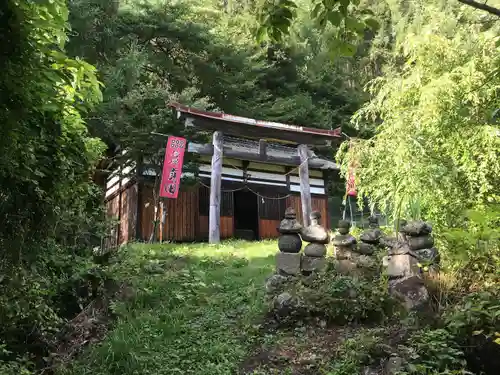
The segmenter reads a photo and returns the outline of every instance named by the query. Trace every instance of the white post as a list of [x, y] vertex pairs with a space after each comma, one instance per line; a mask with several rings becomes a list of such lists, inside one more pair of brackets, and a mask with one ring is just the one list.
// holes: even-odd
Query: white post
[[298, 146], [298, 152], [300, 159], [299, 175], [300, 183], [301, 203], [302, 209], [303, 223], [304, 227], [310, 226], [310, 215], [312, 210], [311, 199], [310, 185], [309, 180], [308, 157], [308, 146], [303, 144]]
[[220, 243], [220, 208], [221, 186], [222, 163], [223, 155], [223, 134], [217, 130], [213, 135], [213, 153], [211, 167], [210, 203], [209, 214], [209, 243]]

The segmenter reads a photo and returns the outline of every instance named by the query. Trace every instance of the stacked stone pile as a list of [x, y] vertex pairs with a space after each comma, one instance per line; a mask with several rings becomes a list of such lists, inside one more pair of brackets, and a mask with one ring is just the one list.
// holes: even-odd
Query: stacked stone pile
[[[298, 276], [314, 276], [315, 272], [323, 270], [326, 265], [326, 246], [330, 240], [328, 233], [320, 224], [321, 214], [316, 211], [311, 214], [311, 225], [305, 228], [296, 220], [296, 211], [292, 208], [286, 208], [285, 217], [278, 228], [280, 235], [278, 242], [279, 251], [276, 255], [276, 266], [277, 272], [266, 281], [266, 292], [273, 308], [274, 315], [281, 321], [285, 318], [290, 318], [297, 314], [301, 315], [304, 307], [293, 291], [298, 282], [306, 285], [310, 277], [300, 278]], [[301, 254], [302, 240], [309, 242]]]
[[437, 266], [440, 261], [440, 256], [438, 251], [434, 246], [434, 239], [432, 235], [432, 228], [429, 224], [422, 221], [414, 221], [405, 224], [401, 230], [406, 236], [409, 248], [413, 251], [418, 259], [422, 262], [427, 263], [432, 266]]
[[380, 241], [382, 237], [382, 232], [379, 227], [377, 218], [373, 216], [369, 218], [369, 229], [363, 232], [360, 237], [360, 241], [358, 248], [359, 253], [366, 255], [372, 255], [376, 251], [380, 244]]
[[308, 275], [314, 271], [318, 271], [324, 269], [326, 265], [326, 258], [327, 248], [326, 246], [330, 240], [329, 234], [324, 227], [320, 225], [321, 214], [317, 211], [312, 212], [310, 217], [311, 221], [311, 225], [302, 229], [301, 236], [303, 240], [310, 243], [304, 248], [304, 254], [301, 259], [301, 270], [304, 275]]
[[425, 286], [420, 266], [422, 261], [432, 264], [439, 262], [439, 252], [433, 247], [434, 240], [431, 234], [432, 230], [430, 225], [421, 221], [415, 221], [402, 224], [400, 231], [399, 240], [394, 242], [388, 253], [386, 262], [387, 266], [387, 272], [389, 279], [389, 289], [391, 293], [403, 301], [405, 307], [409, 310], [419, 309], [426, 305], [429, 299], [429, 294]]
[[[371, 256], [374, 252], [376, 248], [371, 237], [367, 237], [372, 243], [358, 243], [355, 237], [350, 234], [350, 230], [351, 222], [344, 220], [340, 220], [338, 226], [338, 235], [335, 236], [332, 242], [335, 248], [335, 254], [337, 269], [338, 272], [345, 274], [364, 272], [367, 269], [372, 269], [375, 265], [375, 261]], [[378, 240], [380, 236], [373, 237]], [[369, 236], [373, 236], [372, 232]]]
[[335, 251], [335, 256], [337, 263], [337, 270], [342, 273], [348, 273], [352, 271], [356, 268], [356, 264], [354, 260], [355, 256], [354, 252], [356, 248], [357, 242], [356, 238], [350, 234], [351, 222], [344, 220], [340, 220], [338, 223], [338, 229], [337, 227], [338, 234], [333, 238], [332, 243], [334, 247]]
[[285, 217], [281, 222], [278, 231], [280, 235], [278, 242], [279, 252], [276, 257], [276, 261], [278, 273], [284, 276], [294, 276], [300, 273], [301, 256], [300, 252], [302, 247], [302, 241], [300, 235], [299, 235], [302, 230], [302, 226], [296, 219], [296, 211], [292, 208], [287, 208], [285, 212]]

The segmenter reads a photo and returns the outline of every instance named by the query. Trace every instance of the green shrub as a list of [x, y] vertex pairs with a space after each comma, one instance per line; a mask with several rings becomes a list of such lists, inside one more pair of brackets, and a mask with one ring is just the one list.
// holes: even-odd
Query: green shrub
[[383, 280], [371, 279], [366, 280], [347, 276], [341, 276], [331, 271], [319, 276], [311, 285], [306, 286], [299, 283], [294, 293], [303, 304], [306, 310], [308, 315], [321, 317], [332, 323], [343, 324], [351, 322], [370, 321], [381, 321], [390, 314], [392, 313], [396, 305], [393, 299], [389, 296], [387, 288]]
[[451, 370], [457, 370], [462, 369], [465, 365], [464, 354], [459, 348], [454, 339], [453, 335], [445, 329], [426, 329], [420, 332], [417, 332], [410, 337], [405, 346], [401, 348], [408, 362], [407, 365], [408, 373], [413, 374], [423, 374]]
[[482, 289], [500, 283], [500, 205], [491, 205], [482, 209], [466, 211], [459, 221], [463, 225], [453, 228], [440, 228], [437, 238], [437, 244], [443, 256], [443, 264], [448, 274], [453, 274], [455, 278], [455, 291], [460, 295], [465, 291]]

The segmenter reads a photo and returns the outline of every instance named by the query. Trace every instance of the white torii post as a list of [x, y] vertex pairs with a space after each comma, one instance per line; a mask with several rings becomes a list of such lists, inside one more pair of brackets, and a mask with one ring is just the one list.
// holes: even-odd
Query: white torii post
[[211, 167], [210, 201], [209, 214], [209, 244], [215, 244], [220, 243], [220, 218], [221, 184], [222, 165], [223, 155], [223, 134], [219, 131], [215, 131], [213, 134], [213, 151]]
[[302, 211], [303, 221], [304, 228], [310, 225], [310, 215], [312, 210], [311, 197], [309, 178], [308, 157], [308, 146], [303, 144], [298, 146], [298, 152], [300, 159], [299, 173], [300, 185], [300, 191]]

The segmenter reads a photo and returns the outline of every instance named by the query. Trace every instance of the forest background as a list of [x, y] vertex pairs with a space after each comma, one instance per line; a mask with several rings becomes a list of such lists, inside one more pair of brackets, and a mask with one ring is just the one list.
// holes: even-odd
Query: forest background
[[9, 0], [0, 7], [0, 30], [2, 50], [0, 85], [0, 153], [0, 218], [1, 222], [0, 307], [0, 370], [18, 373], [42, 366], [56, 339], [55, 332], [98, 294], [107, 276], [92, 263], [92, 251], [107, 230], [101, 199], [102, 193], [90, 179], [107, 150], [117, 145], [131, 153], [154, 157], [164, 147], [164, 139], [151, 137], [151, 132], [183, 134], [165, 103], [176, 101], [195, 107], [262, 119], [325, 128], [339, 127], [356, 140], [337, 154], [344, 174], [352, 161], [358, 162], [357, 181], [360, 192], [391, 218], [404, 217], [431, 220], [441, 238], [447, 268], [461, 271], [461, 288], [489, 287], [497, 280], [500, 261], [498, 240], [500, 168], [499, 99], [500, 82], [499, 17], [453, 0], [381, 0], [313, 2], [304, 0], [277, 2], [280, 10], [271, 17], [267, 4], [249, 0], [236, 1], [40, 0]]

